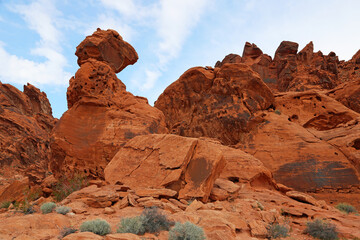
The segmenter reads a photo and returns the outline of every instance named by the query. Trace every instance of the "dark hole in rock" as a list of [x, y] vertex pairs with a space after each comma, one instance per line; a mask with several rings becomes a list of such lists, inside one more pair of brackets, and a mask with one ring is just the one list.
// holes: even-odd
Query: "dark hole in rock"
[[228, 177], [228, 180], [234, 183], [238, 183], [239, 181], [239, 177]]
[[355, 140], [354, 139], [353, 146], [354, 148], [358, 150], [360, 150], [360, 138]]

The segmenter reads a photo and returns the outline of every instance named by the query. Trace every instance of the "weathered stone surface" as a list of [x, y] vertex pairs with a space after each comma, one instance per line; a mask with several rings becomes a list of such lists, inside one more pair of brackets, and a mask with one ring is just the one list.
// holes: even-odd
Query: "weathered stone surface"
[[297, 190], [308, 191], [326, 187], [336, 188], [359, 184], [355, 151], [345, 153], [342, 149], [347, 148], [344, 140], [335, 137], [348, 135], [352, 130], [355, 134], [345, 138], [354, 141], [358, 132], [357, 127], [353, 125], [357, 120], [358, 114], [346, 108], [336, 101], [320, 93], [312, 91], [300, 93], [284, 93], [276, 97], [275, 104], [276, 112], [267, 112], [265, 118], [266, 122], [262, 124], [245, 138], [244, 143], [237, 146], [259, 159], [273, 172], [275, 180]]
[[166, 135], [154, 134], [150, 135], [138, 136], [131, 140], [122, 148], [118, 152], [105, 169], [105, 178], [109, 183], [114, 184], [120, 182], [129, 186], [133, 189], [150, 188], [166, 188], [174, 190], [178, 193], [178, 197], [187, 199], [194, 198], [198, 198], [206, 201], [209, 195], [215, 180], [219, 175], [225, 164], [222, 151], [217, 148], [217, 144], [212, 143], [208, 141], [182, 137], [174, 135]]
[[3, 84], [0, 81], [0, 173], [7, 178], [13, 178], [14, 175], [18, 174], [29, 177], [31, 183], [39, 183], [45, 176], [50, 151], [49, 146], [49, 134], [53, 127], [56, 121], [52, 116], [52, 112], [50, 104], [45, 93], [30, 84], [24, 85], [23, 93], [16, 88], [8, 84]]
[[174, 197], [177, 193], [176, 191], [169, 189], [163, 189], [165, 188], [159, 189], [144, 188], [140, 188], [135, 191], [135, 194], [140, 197], [150, 196], [155, 197]]
[[114, 234], [110, 234], [106, 235], [105, 240], [141, 240], [141, 238], [137, 235], [129, 233], [118, 233]]
[[[22, 239], [27, 239], [24, 237], [28, 237], [28, 239], [48, 239], [59, 234], [59, 229], [70, 226], [70, 221], [66, 216], [59, 214], [51, 213], [53, 214], [34, 214], [18, 216], [13, 216], [7, 219], [1, 219], [0, 230], [0, 238], [4, 239]], [[7, 236], [4, 238], [2, 236]]]
[[119, 198], [119, 197], [115, 190], [110, 186], [105, 186], [100, 188], [95, 185], [90, 186], [82, 189], [71, 194], [64, 200], [63, 199], [63, 204], [67, 204], [74, 201], [79, 201], [83, 202], [89, 206], [95, 208], [102, 208], [109, 207], [111, 206], [113, 202], [117, 202]]
[[64, 240], [103, 240], [103, 237], [91, 232], [81, 232], [77, 233], [74, 233], [67, 236], [62, 239]]
[[269, 108], [273, 101], [273, 96], [271, 91], [261, 80], [258, 74], [257, 74], [244, 64], [238, 63], [228, 63], [223, 65], [220, 69], [211, 70], [198, 67], [189, 69], [176, 81], [169, 86], [159, 97], [155, 103], [155, 107], [163, 111], [165, 115], [167, 126], [171, 132], [182, 136], [195, 137], [206, 137], [217, 138], [224, 144], [235, 144], [240, 141], [244, 132], [248, 132], [259, 120], [254, 116], [257, 111]]
[[312, 197], [311, 196], [301, 192], [295, 191], [289, 191], [285, 194], [289, 197], [301, 202], [308, 203], [315, 206], [319, 206], [320, 205], [317, 200]]
[[[112, 48], [114, 37], [100, 37], [104, 34], [110, 36], [117, 35], [112, 31], [98, 31], [92, 36], [83, 42], [78, 49], [83, 49], [82, 52], [90, 52], [88, 48], [92, 46], [92, 41], [100, 41], [97, 50], [102, 57], [92, 57], [88, 59], [81, 55], [81, 67], [70, 81], [67, 93], [68, 104], [69, 110], [64, 113], [52, 134], [52, 160], [50, 166], [55, 175], [72, 173], [76, 171], [83, 172], [93, 178], [103, 178], [103, 170], [119, 148], [127, 141], [137, 135], [153, 133], [167, 133], [163, 113], [157, 109], [150, 106], [145, 98], [137, 97], [126, 91], [125, 85], [118, 79], [112, 66], [118, 64], [120, 60], [112, 57], [123, 54], [123, 48]], [[116, 41], [120, 41], [118, 36]]]
[[0, 204], [1, 202], [10, 201], [20, 201], [24, 200], [25, 196], [25, 194], [29, 192], [29, 180], [28, 178], [24, 178], [20, 180], [16, 180], [10, 184], [4, 189], [3, 188], [1, 192], [0, 190]]
[[134, 64], [138, 59], [137, 53], [133, 47], [128, 43], [115, 31], [110, 29], [105, 31], [98, 28], [92, 35], [86, 37], [84, 41], [83, 40], [77, 48], [75, 55], [78, 57], [78, 61], [79, 67], [89, 59], [95, 59], [98, 61], [102, 61], [109, 65], [113, 70], [117, 73], [124, 69], [126, 66]]

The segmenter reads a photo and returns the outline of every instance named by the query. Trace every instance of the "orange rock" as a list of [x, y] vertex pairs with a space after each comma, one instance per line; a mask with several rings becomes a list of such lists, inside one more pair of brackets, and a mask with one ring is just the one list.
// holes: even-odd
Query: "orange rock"
[[[359, 184], [359, 178], [356, 171], [358, 165], [354, 164], [355, 155], [350, 156], [350, 147], [349, 155], [345, 154], [345, 139], [336, 138], [336, 136], [343, 136], [355, 133], [351, 138], [346, 137], [347, 141], [354, 141], [359, 131], [355, 124], [358, 114], [346, 108], [336, 101], [320, 93], [313, 91], [298, 93], [283, 93], [278, 95], [275, 100], [276, 112], [268, 111], [264, 117], [265, 123], [259, 125], [256, 131], [251, 132], [245, 138], [244, 143], [237, 146], [262, 161], [266, 167], [273, 171], [274, 178], [278, 182], [300, 191], [312, 191], [324, 187], [336, 188]], [[336, 145], [343, 146], [340, 150]], [[339, 143], [334, 144], [335, 140]]]
[[129, 233], [118, 233], [114, 234], [109, 234], [105, 236], [105, 240], [141, 240], [141, 238], [137, 235]]
[[0, 112], [1, 116], [0, 121], [0, 171], [1, 175], [7, 178], [11, 178], [18, 173], [23, 176], [28, 176], [31, 183], [40, 183], [45, 176], [50, 153], [49, 144], [50, 140], [49, 135], [56, 121], [52, 116], [51, 106], [47, 98], [46, 94], [30, 84], [24, 85], [23, 93], [16, 88], [8, 84], [2, 84], [0, 81]]
[[169, 86], [159, 97], [155, 103], [155, 107], [163, 111], [166, 118], [166, 123], [171, 133], [189, 137], [209, 137], [218, 139], [224, 144], [230, 145], [238, 143], [242, 138], [244, 132], [248, 132], [259, 120], [255, 117], [255, 113], [260, 110], [267, 109], [273, 102], [273, 95], [269, 88], [262, 82], [258, 74], [251, 70], [247, 65], [239, 63], [228, 63], [214, 70], [197, 67], [188, 70], [176, 81]]
[[139, 196], [139, 197], [143, 197], [148, 196], [157, 197], [157, 198], [161, 196], [162, 197], [174, 197], [177, 193], [176, 191], [169, 189], [163, 189], [165, 188], [159, 189], [144, 188], [140, 188], [135, 190], [135, 194]]
[[63, 204], [67, 204], [73, 201], [81, 201], [88, 205], [89, 206], [95, 208], [101, 208], [108, 207], [112, 205], [112, 202], [114, 202], [118, 201], [119, 197], [115, 191], [113, 190], [111, 186], [106, 186], [99, 188], [95, 185], [90, 186], [82, 189], [71, 194], [64, 200], [63, 199]]
[[25, 178], [19, 181], [17, 180], [13, 182], [8, 186], [1, 192], [0, 193], [0, 204], [1, 202], [10, 201], [20, 201], [24, 200], [27, 196], [29, 192], [29, 179], [27, 178]]
[[289, 191], [285, 193], [287, 194], [285, 195], [289, 196], [289, 197], [301, 202], [308, 203], [315, 206], [320, 206], [320, 205], [317, 200], [312, 197], [311, 196], [301, 192], [293, 191]]
[[80, 233], [75, 233], [68, 235], [67, 236], [62, 239], [64, 240], [103, 240], [103, 237], [91, 232], [78, 232]]
[[50, 214], [34, 214], [18, 216], [14, 216], [5, 220], [1, 219], [0, 232], [0, 236], [4, 235], [8, 237], [2, 239], [11, 239], [19, 237], [26, 239], [25, 237], [32, 239], [49, 239], [53, 236], [57, 236], [59, 233], [59, 229], [70, 226], [70, 222], [68, 218], [60, 214], [52, 213]]
[[101, 30], [99, 27], [91, 36], [87, 36], [83, 42], [78, 46], [75, 54], [78, 58], [78, 63], [80, 67], [84, 63], [89, 59], [95, 59], [98, 61], [102, 61], [109, 65], [117, 73], [119, 72], [127, 66], [134, 63], [138, 60], [138, 56], [134, 48], [130, 44], [123, 40], [121, 36], [117, 32], [113, 30]]
[[118, 152], [105, 169], [105, 180], [111, 184], [115, 184], [118, 182], [128, 185], [132, 189], [151, 188], [166, 188], [174, 190], [179, 194], [179, 198], [191, 199], [192, 198], [198, 198], [206, 201], [210, 194], [214, 181], [219, 175], [225, 164], [222, 152], [217, 147], [217, 145], [208, 141], [182, 137], [174, 135], [155, 135], [150, 135], [138, 136], [131, 140], [122, 148]]
[[150, 106], [145, 98], [137, 97], [126, 91], [126, 87], [117, 77], [113, 68], [122, 69], [128, 64], [127, 56], [137, 54], [130, 45], [122, 41], [121, 37], [113, 30], [104, 31], [98, 30], [79, 45], [77, 52], [81, 67], [70, 81], [67, 93], [67, 97], [69, 110], [64, 113], [52, 134], [52, 140], [51, 144], [52, 154], [51, 168], [56, 177], [65, 174], [70, 174], [74, 172], [83, 172], [93, 178], [103, 178], [103, 170], [119, 148], [127, 141], [135, 136], [152, 133], [167, 133], [163, 113], [157, 109]]
[[227, 199], [230, 195], [227, 191], [217, 187], [213, 187], [212, 191], [211, 189], [210, 199], [214, 201], [218, 201], [216, 200], [222, 201]]

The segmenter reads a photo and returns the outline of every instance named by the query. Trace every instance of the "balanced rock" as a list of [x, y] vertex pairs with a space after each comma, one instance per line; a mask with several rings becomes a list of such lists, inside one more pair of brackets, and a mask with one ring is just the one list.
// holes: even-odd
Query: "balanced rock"
[[109, 65], [113, 70], [113, 71], [117, 73], [124, 69], [126, 66], [134, 64], [138, 59], [137, 53], [133, 47], [128, 43], [115, 31], [110, 29], [105, 31], [98, 28], [91, 36], [87, 36], [83, 42], [77, 47], [75, 55], [78, 57], [78, 63], [80, 67], [84, 63], [89, 59], [94, 59], [98, 61], [102, 61]]
[[197, 67], [189, 69], [176, 81], [169, 86], [159, 97], [154, 106], [164, 112], [167, 126], [171, 132], [182, 136], [195, 137], [209, 137], [218, 139], [224, 144], [237, 144], [242, 137], [243, 133], [248, 131], [261, 120], [255, 116], [257, 111], [269, 108], [273, 103], [273, 95], [271, 91], [251, 68], [244, 64], [238, 63], [228, 63], [214, 70]]
[[[113, 157], [118, 149], [127, 141], [137, 135], [153, 133], [167, 133], [163, 113], [157, 109], [150, 106], [145, 98], [135, 96], [126, 91], [126, 87], [117, 77], [115, 72], [127, 66], [128, 60], [122, 61], [119, 56], [137, 56], [135, 51], [129, 44], [125, 44], [120, 36], [113, 30], [104, 31], [98, 29], [92, 36], [88, 37], [79, 46], [77, 52], [81, 67], [70, 81], [67, 93], [68, 104], [69, 110], [64, 113], [52, 134], [52, 155], [51, 168], [56, 176], [77, 171], [83, 172], [93, 178], [102, 178], [104, 168]], [[90, 58], [84, 57], [85, 51]], [[99, 54], [98, 57], [89, 54]], [[93, 45], [97, 46], [94, 51]]]

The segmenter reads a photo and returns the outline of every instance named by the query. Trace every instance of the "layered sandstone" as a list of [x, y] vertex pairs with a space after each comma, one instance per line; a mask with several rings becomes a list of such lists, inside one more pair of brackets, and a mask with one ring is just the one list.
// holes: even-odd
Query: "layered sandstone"
[[52, 109], [46, 94], [30, 84], [25, 85], [23, 92], [8, 84], [4, 84], [0, 83], [0, 161], [1, 173], [6, 177], [12, 178], [17, 174], [30, 177], [30, 182], [40, 182], [45, 175], [48, 168], [47, 166], [50, 152], [49, 145], [49, 135], [56, 122], [52, 115]]

